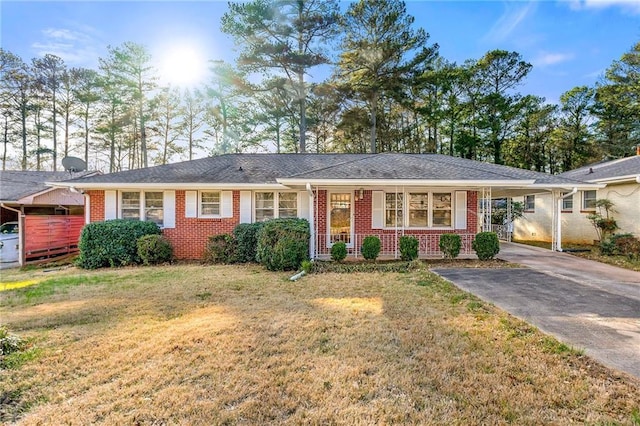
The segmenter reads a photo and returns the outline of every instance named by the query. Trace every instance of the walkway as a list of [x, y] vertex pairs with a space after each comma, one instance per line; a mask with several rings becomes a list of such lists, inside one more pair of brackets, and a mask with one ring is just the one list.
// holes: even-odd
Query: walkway
[[524, 268], [486, 269], [435, 269], [437, 273], [462, 288], [528, 322], [568, 344], [580, 349], [604, 364], [640, 378], [640, 273], [540, 248], [511, 243], [502, 243], [499, 258], [522, 265]]

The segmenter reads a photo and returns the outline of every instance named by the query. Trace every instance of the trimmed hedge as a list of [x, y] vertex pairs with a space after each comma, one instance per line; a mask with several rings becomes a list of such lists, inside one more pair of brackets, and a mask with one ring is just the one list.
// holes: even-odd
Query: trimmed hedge
[[361, 249], [361, 252], [364, 258], [368, 260], [375, 260], [378, 256], [380, 252], [381, 248], [381, 242], [379, 237], [375, 236], [368, 236], [364, 238]]
[[499, 252], [499, 241], [496, 232], [479, 232], [476, 236], [472, 243], [472, 247], [475, 252], [480, 260], [486, 260], [493, 259]]
[[161, 230], [155, 222], [144, 221], [116, 219], [102, 222], [95, 222], [85, 225], [82, 231], [79, 244], [80, 255], [77, 260], [77, 265], [82, 268], [89, 269], [94, 269], [102, 267], [114, 267], [142, 263], [138, 254], [137, 243], [138, 238], [147, 235], [161, 235]]
[[332, 246], [330, 250], [331, 259], [335, 261], [339, 262], [345, 259], [347, 255], [347, 248], [345, 243], [343, 242], [337, 242], [332, 245]]
[[207, 243], [204, 254], [203, 259], [206, 263], [211, 263], [215, 264], [224, 263], [222, 264], [234, 263], [235, 259], [236, 242], [231, 234], [220, 234], [218, 235], [210, 236]]
[[462, 246], [461, 242], [461, 238], [459, 234], [441, 234], [439, 241], [439, 247], [443, 254], [445, 258], [450, 259], [456, 258], [459, 254]]
[[308, 221], [304, 219], [288, 218], [286, 219], [274, 219], [264, 222], [258, 234], [257, 253], [257, 260], [269, 270], [297, 270], [303, 261], [308, 259], [309, 255], [309, 248], [310, 230]]
[[173, 248], [170, 242], [163, 236], [154, 234], [155, 235], [147, 235], [140, 237], [137, 241], [137, 252], [144, 265], [150, 265], [164, 263], [172, 261], [173, 257]]
[[419, 243], [418, 239], [412, 236], [401, 236], [399, 240], [399, 248], [401, 255], [401, 260], [410, 261], [414, 260], [418, 258], [419, 250]]
[[258, 234], [264, 223], [259, 222], [257, 223], [246, 223], [237, 225], [233, 230], [233, 234], [236, 243], [235, 254], [235, 262], [243, 263], [252, 262], [256, 262], [257, 248]]

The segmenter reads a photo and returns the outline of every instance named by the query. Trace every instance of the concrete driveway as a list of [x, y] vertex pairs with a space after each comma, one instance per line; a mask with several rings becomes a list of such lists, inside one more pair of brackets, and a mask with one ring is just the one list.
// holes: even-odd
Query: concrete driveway
[[434, 271], [464, 290], [472, 293], [485, 300], [534, 325], [543, 331], [576, 348], [584, 349], [585, 353], [606, 365], [626, 372], [640, 379], [640, 273], [579, 258], [568, 254], [512, 243], [502, 243], [499, 258], [520, 264], [523, 268], [485, 269], [435, 269]]

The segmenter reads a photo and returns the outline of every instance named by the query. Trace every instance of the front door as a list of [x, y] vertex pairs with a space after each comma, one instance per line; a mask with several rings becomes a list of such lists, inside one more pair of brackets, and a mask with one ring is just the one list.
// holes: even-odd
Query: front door
[[352, 247], [352, 192], [342, 192], [340, 193], [330, 193], [329, 198], [329, 239], [330, 245], [337, 242], [344, 242], [348, 247]]

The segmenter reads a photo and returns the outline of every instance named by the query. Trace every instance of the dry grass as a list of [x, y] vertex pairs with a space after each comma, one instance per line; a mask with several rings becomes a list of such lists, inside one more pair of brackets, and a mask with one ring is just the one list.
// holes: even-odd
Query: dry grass
[[293, 284], [286, 274], [269, 273], [257, 267], [180, 265], [172, 267], [140, 268], [88, 273], [71, 268], [50, 272], [13, 272], [2, 280], [45, 279], [39, 285], [0, 293], [0, 317], [12, 331], [30, 339], [38, 354], [15, 369], [0, 371], [0, 420], [27, 424], [499, 424], [640, 423], [640, 384], [627, 376], [616, 374], [517, 320], [459, 290], [426, 271], [397, 274], [312, 274]]

